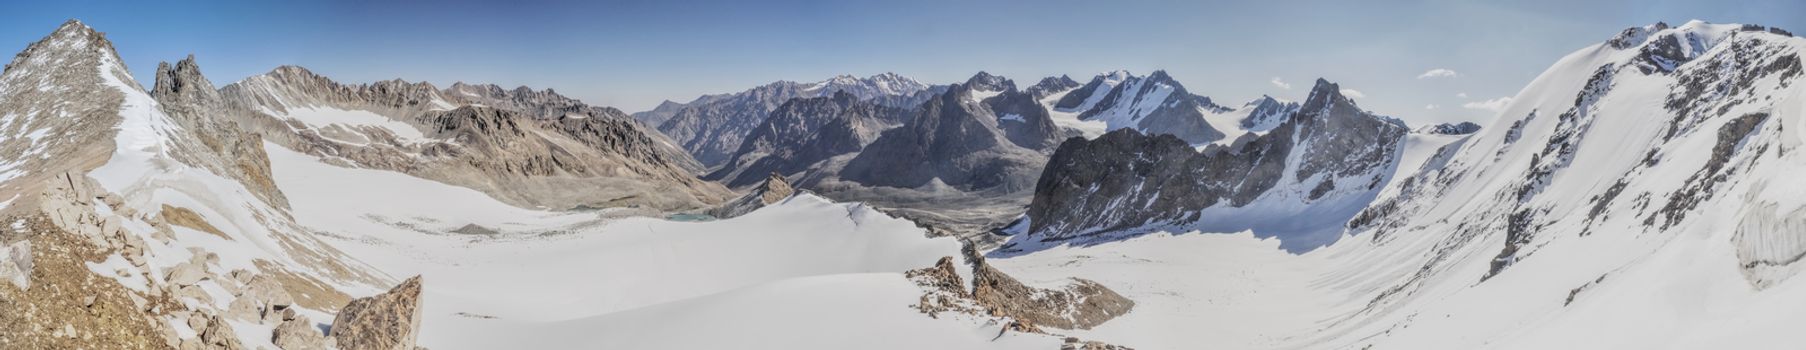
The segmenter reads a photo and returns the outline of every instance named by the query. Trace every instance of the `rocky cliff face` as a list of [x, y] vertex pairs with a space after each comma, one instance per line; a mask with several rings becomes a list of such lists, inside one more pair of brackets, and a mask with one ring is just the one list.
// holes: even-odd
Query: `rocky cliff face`
[[[1027, 216], [1027, 234], [1043, 239], [1062, 240], [1102, 233], [1122, 233], [1144, 228], [1194, 224], [1238, 208], [1259, 204], [1276, 220], [1290, 220], [1272, 211], [1302, 212], [1315, 205], [1372, 195], [1390, 177], [1406, 128], [1361, 110], [1339, 92], [1338, 86], [1320, 79], [1298, 114], [1263, 136], [1247, 135], [1230, 146], [1212, 146], [1198, 152], [1187, 141], [1172, 135], [1148, 135], [1132, 130], [1117, 130], [1094, 140], [1070, 139], [1058, 148], [1039, 179]], [[1257, 222], [1241, 222], [1242, 230], [1261, 225]]]
[[219, 93], [240, 124], [285, 147], [354, 166], [387, 169], [480, 190], [492, 196], [520, 206], [556, 208], [642, 206], [671, 210], [701, 208], [725, 199], [731, 194], [719, 185], [697, 179], [692, 172], [701, 166], [667, 139], [615, 109], [590, 106], [552, 91], [458, 83], [442, 91], [429, 84], [393, 80], [364, 85], [341, 84], [298, 67], [287, 66], [222, 88]]
[[768, 175], [764, 181], [740, 197], [704, 212], [706, 214], [721, 219], [737, 217], [778, 202], [790, 197], [797, 191], [783, 175], [773, 173]]
[[227, 175], [247, 184], [262, 200], [276, 207], [287, 207], [286, 199], [276, 187], [271, 177], [268, 158], [263, 148], [263, 140], [260, 135], [243, 130], [230, 120], [221, 117], [232, 112], [211, 83], [201, 72], [192, 55], [174, 64], [163, 62], [158, 66], [154, 88], [150, 92], [172, 119], [195, 134], [202, 144], [224, 157], [231, 169], [214, 169], [216, 173]]
[[1009, 140], [1017, 146], [1033, 150], [1049, 151], [1064, 139], [1078, 135], [1057, 125], [1052, 119], [1049, 113], [1036, 96], [1037, 91], [1021, 91], [1011, 88], [982, 102], [998, 117], [998, 126]]

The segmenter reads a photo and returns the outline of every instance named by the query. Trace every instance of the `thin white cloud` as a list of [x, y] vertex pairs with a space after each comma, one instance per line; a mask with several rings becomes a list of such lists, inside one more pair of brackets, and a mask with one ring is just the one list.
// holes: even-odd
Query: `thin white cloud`
[[1270, 83], [1277, 87], [1281, 89], [1287, 90], [1291, 90], [1291, 84], [1284, 82], [1281, 78], [1277, 77], [1273, 77], [1270, 81]]
[[1340, 92], [1344, 95], [1351, 98], [1365, 98], [1366, 96], [1360, 91], [1353, 89], [1341, 89]]
[[1455, 95], [1456, 97], [1464, 99], [1469, 98], [1469, 96], [1468, 94], [1464, 92], [1460, 92]]
[[1438, 108], [1440, 106], [1432, 104], [1431, 104], [1425, 106], [1424, 109], [1429, 110], [1434, 110]]
[[1483, 101], [1466, 103], [1461, 106], [1464, 108], [1472, 109], [1487, 110], [1496, 113], [1502, 111], [1505, 107], [1511, 103], [1513, 99], [1510, 97], [1501, 97]]
[[1416, 77], [1418, 79], [1449, 78], [1455, 78], [1461, 76], [1455, 71], [1444, 68], [1436, 68], [1425, 72]]

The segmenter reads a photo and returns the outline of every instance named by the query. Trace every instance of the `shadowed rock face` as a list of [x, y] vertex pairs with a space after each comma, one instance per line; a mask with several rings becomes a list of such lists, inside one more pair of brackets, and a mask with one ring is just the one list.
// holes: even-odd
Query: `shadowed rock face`
[[1035, 168], [1039, 168], [1044, 156], [1036, 151], [1021, 147], [1010, 141], [998, 127], [998, 118], [979, 101], [973, 100], [974, 88], [966, 84], [956, 84], [946, 93], [924, 103], [904, 126], [887, 131], [850, 161], [839, 174], [841, 178], [868, 186], [913, 188], [927, 185], [934, 180], [962, 190], [1003, 189], [1007, 191], [1029, 188]]
[[1067, 137], [1074, 136], [1055, 124], [1047, 111], [1033, 94], [1011, 89], [982, 102], [991, 109], [998, 118], [998, 126], [1009, 140], [1018, 146], [1033, 150], [1050, 150]]
[[708, 215], [722, 219], [737, 217], [785, 199], [793, 195], [796, 191], [785, 177], [779, 174], [774, 173], [767, 176], [765, 181], [741, 197], [704, 212]]
[[1220, 205], [1240, 208], [1281, 186], [1293, 190], [1309, 190], [1296, 195], [1308, 204], [1325, 196], [1337, 186], [1375, 188], [1384, 178], [1367, 178], [1390, 167], [1406, 128], [1362, 111], [1340, 93], [1337, 86], [1320, 79], [1300, 113], [1263, 136], [1245, 136], [1230, 147], [1212, 146], [1200, 152], [1193, 149], [1188, 142], [1172, 135], [1146, 135], [1133, 130], [1117, 130], [1094, 140], [1070, 139], [1058, 148], [1039, 179], [1028, 213], [1029, 233], [1045, 239], [1067, 239], [1090, 234], [1160, 224], [1184, 224], [1197, 219], [1201, 210]]
[[339, 311], [332, 324], [331, 335], [339, 349], [414, 350], [420, 326], [420, 312], [421, 278], [416, 275], [385, 293], [352, 301]]

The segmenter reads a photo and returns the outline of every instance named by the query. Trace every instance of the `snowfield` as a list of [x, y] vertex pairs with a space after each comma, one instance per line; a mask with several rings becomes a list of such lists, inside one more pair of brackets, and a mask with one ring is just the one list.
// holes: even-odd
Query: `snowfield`
[[[942, 256], [958, 256], [959, 244], [951, 238], [928, 239], [913, 223], [887, 216], [863, 205], [834, 203], [812, 195], [800, 195], [736, 219], [707, 222], [680, 222], [649, 218], [605, 218], [608, 213], [541, 212], [506, 206], [475, 191], [384, 171], [340, 168], [274, 145], [267, 145], [278, 184], [288, 191], [297, 221], [327, 237], [334, 246], [396, 278], [423, 274], [425, 290], [421, 345], [435, 349], [554, 348], [720, 348], [725, 347], [846, 349], [879, 346], [902, 348], [1055, 348], [1059, 338], [1011, 334], [993, 342], [1000, 330], [997, 325], [932, 319], [911, 308], [923, 291], [902, 276], [903, 271], [930, 266]], [[472, 224], [497, 231], [493, 234], [451, 233]]]

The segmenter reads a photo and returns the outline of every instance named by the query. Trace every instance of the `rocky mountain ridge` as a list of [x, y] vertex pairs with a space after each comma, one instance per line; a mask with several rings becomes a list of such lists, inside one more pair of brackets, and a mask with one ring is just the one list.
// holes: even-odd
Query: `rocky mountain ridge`
[[[1312, 212], [1313, 206], [1344, 206], [1346, 202], [1372, 196], [1392, 174], [1399, 146], [1408, 130], [1361, 109], [1340, 93], [1338, 85], [1319, 79], [1297, 115], [1289, 118], [1264, 135], [1246, 134], [1229, 146], [1213, 145], [1197, 150], [1187, 141], [1172, 135], [1145, 135], [1132, 129], [1120, 129], [1093, 140], [1071, 139], [1060, 145], [1037, 182], [1035, 195], [1018, 234], [1040, 240], [1067, 240], [1102, 234], [1131, 234], [1151, 229], [1172, 229], [1202, 224], [1229, 232], [1295, 222], [1279, 212]], [[1243, 208], [1260, 208], [1258, 216], [1272, 218], [1272, 223], [1250, 215], [1238, 215]], [[1290, 235], [1315, 236], [1316, 232], [1286, 232]]]
[[[475, 189], [520, 206], [557, 208], [645, 206], [661, 209], [699, 208], [724, 200], [730, 195], [724, 188], [691, 175], [700, 165], [662, 136], [612, 108], [589, 106], [551, 90], [503, 89], [497, 86], [458, 83], [442, 91], [429, 84], [391, 80], [365, 85], [343, 85], [299, 67], [287, 66], [218, 89], [238, 124], [284, 147], [355, 166], [394, 170]], [[193, 82], [173, 82], [169, 85], [198, 84]]]

